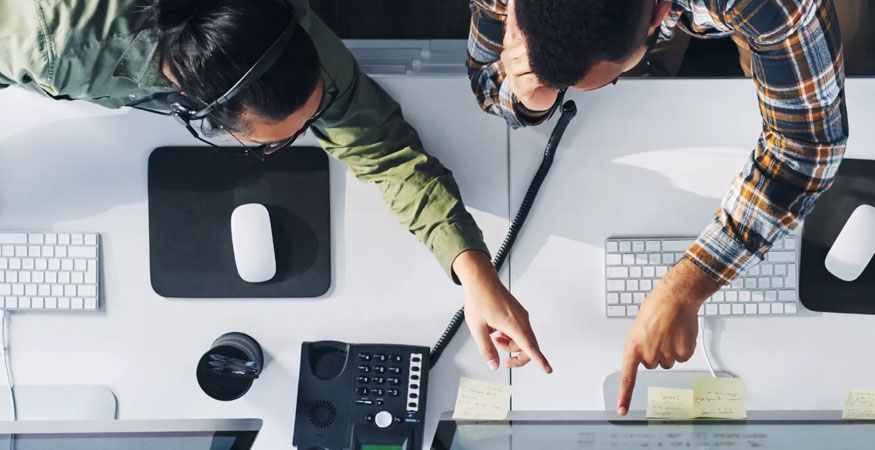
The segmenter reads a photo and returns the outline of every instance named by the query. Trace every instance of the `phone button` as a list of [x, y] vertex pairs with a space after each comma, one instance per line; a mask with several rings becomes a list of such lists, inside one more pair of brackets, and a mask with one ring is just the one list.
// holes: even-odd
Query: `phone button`
[[374, 421], [376, 425], [380, 428], [387, 428], [392, 425], [394, 421], [392, 414], [386, 411], [379, 411], [375, 416]]

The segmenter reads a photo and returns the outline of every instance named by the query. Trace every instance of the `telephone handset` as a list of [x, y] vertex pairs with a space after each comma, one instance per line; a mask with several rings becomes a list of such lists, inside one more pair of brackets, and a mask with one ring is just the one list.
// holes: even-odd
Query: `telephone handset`
[[422, 449], [429, 363], [429, 347], [376, 344], [349, 344], [333, 341], [303, 342], [293, 443], [299, 450], [417, 450]]

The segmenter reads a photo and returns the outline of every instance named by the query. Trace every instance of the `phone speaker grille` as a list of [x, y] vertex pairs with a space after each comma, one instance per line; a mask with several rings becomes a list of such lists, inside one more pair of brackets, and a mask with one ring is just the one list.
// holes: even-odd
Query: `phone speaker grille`
[[337, 418], [337, 408], [331, 403], [327, 401], [318, 401], [311, 406], [308, 416], [311, 424], [318, 428], [327, 428], [334, 424]]

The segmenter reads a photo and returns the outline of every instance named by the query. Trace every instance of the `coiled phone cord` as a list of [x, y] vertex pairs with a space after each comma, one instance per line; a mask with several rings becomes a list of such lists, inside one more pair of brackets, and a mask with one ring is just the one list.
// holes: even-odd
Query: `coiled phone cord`
[[[560, 117], [549, 139], [540, 165], [530, 184], [519, 210], [511, 225], [504, 241], [493, 259], [493, 264], [498, 272], [500, 271], [526, 220], [542, 185], [552, 165], [559, 144], [570, 122], [577, 115], [577, 109], [574, 101], [569, 100], [563, 104]], [[430, 354], [430, 368], [434, 367], [449, 343], [456, 334], [464, 321], [465, 317], [464, 306], [455, 313], [445, 331], [433, 347]]]

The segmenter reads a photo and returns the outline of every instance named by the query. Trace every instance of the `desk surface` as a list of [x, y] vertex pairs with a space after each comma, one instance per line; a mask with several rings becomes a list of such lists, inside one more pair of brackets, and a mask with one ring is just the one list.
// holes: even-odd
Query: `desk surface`
[[[288, 447], [291, 440], [301, 341], [323, 339], [432, 345], [462, 300], [461, 291], [449, 283], [431, 256], [397, 224], [373, 187], [358, 182], [336, 162], [331, 167], [334, 285], [325, 297], [313, 300], [166, 300], [154, 294], [149, 286], [146, 187], [146, 160], [152, 147], [192, 143], [172, 120], [133, 111], [110, 111], [84, 104], [53, 102], [11, 88], [1, 92], [0, 123], [0, 229], [92, 230], [103, 233], [104, 308], [98, 313], [69, 315], [34, 313], [15, 314], [11, 321], [13, 369], [21, 385], [103, 384], [118, 394], [122, 419], [260, 417], [266, 421], [255, 450]], [[539, 340], [557, 372], [547, 377], [532, 367], [513, 371], [514, 409], [602, 409], [602, 380], [618, 367], [629, 321], [604, 318], [602, 240], [615, 233], [695, 234], [704, 225], [755, 142], [760, 125], [753, 86], [748, 80], [632, 80], [592, 93], [571, 93], [580, 109], [510, 262], [511, 289], [530, 310]], [[871, 317], [827, 316], [714, 321], [711, 342], [718, 365], [747, 378], [751, 409], [837, 409], [845, 388], [870, 385], [875, 363], [871, 356]], [[482, 113], [472, 100], [466, 78], [387, 78], [379, 78], [420, 132], [427, 148], [455, 172], [469, 206], [495, 249], [507, 230], [510, 203], [516, 207], [540, 158], [551, 126], [513, 132], [509, 159], [504, 121]], [[260, 341], [269, 357], [264, 375], [243, 399], [229, 403], [216, 402], [199, 391], [194, 376], [195, 362], [212, 340], [227, 331], [246, 331]], [[427, 433], [431, 435], [442, 412], [452, 408], [459, 375], [507, 382], [509, 371], [489, 372], [464, 329], [431, 377]], [[875, 129], [870, 126], [875, 87], [872, 80], [850, 80], [848, 89], [852, 130], [850, 156], [874, 158]], [[691, 112], [684, 106], [699, 104], [704, 96], [714, 106]], [[705, 367], [698, 354], [686, 367]]]
[[[148, 153], [157, 146], [192, 144], [191, 139], [172, 119], [129, 110], [111, 111], [80, 103], [52, 102], [13, 88], [0, 92], [0, 224], [0, 229], [92, 230], [102, 233], [104, 308], [95, 314], [16, 313], [11, 319], [11, 341], [14, 377], [20, 385], [106, 385], [118, 395], [120, 419], [259, 417], [265, 422], [255, 450], [291, 447], [301, 341], [329, 339], [361, 343], [382, 341], [432, 346], [463, 299], [461, 290], [449, 281], [431, 255], [397, 223], [374, 186], [360, 183], [340, 164], [331, 162], [333, 288], [323, 298], [311, 300], [167, 300], [153, 293], [149, 283], [146, 170]], [[499, 245], [507, 227], [508, 196], [507, 135], [504, 123], [482, 113], [473, 100], [465, 77], [430, 79], [381, 78], [381, 83], [403, 104], [406, 115], [419, 130], [428, 150], [454, 170], [469, 205], [493, 249]], [[195, 380], [195, 364], [214, 339], [228, 331], [243, 331], [258, 339], [268, 356], [265, 372], [243, 399], [228, 403], [214, 401], [201, 392]], [[445, 354], [430, 381], [428, 437], [432, 434], [441, 413], [452, 408], [460, 375], [508, 382], [509, 371], [489, 372], [464, 328]]]
[[[536, 335], [556, 371], [548, 377], [533, 370], [513, 370], [514, 410], [591, 410], [605, 407], [601, 388], [606, 377], [619, 369], [630, 319], [606, 319], [604, 301], [604, 240], [610, 236], [696, 236], [719, 208], [720, 200], [754, 148], [761, 126], [754, 85], [747, 79], [732, 80], [625, 80], [616, 86], [593, 92], [569, 92], [580, 110], [559, 149], [553, 169], [543, 187], [541, 197], [511, 257], [511, 290], [530, 311]], [[729, 370], [746, 379], [749, 409], [841, 409], [845, 389], [871, 385], [875, 362], [871, 356], [873, 316], [825, 315], [785, 318], [709, 319], [707, 335], [717, 370]], [[847, 157], [875, 159], [875, 131], [872, 126], [875, 80], [852, 79], [847, 88], [852, 135]], [[512, 205], [519, 204], [551, 126], [511, 132]], [[700, 348], [688, 363], [675, 365], [675, 370], [706, 370]]]

